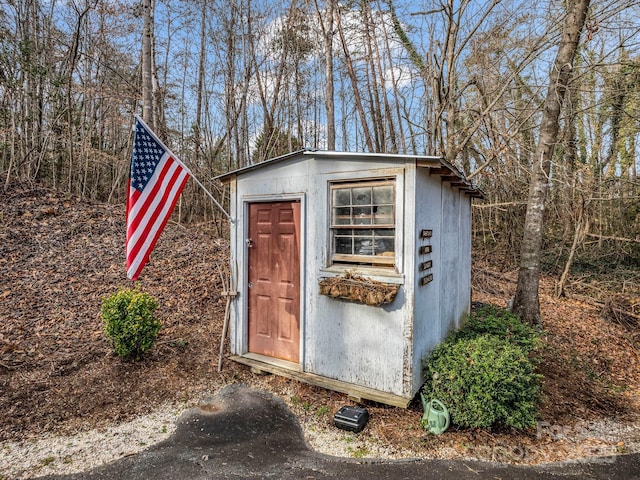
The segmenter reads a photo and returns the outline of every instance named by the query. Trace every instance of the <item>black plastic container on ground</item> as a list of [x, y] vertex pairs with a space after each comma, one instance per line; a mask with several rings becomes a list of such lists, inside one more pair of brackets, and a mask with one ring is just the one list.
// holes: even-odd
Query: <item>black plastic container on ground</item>
[[363, 430], [369, 418], [369, 413], [365, 408], [352, 406], [342, 406], [334, 416], [334, 425], [339, 428], [345, 430], [357, 433]]

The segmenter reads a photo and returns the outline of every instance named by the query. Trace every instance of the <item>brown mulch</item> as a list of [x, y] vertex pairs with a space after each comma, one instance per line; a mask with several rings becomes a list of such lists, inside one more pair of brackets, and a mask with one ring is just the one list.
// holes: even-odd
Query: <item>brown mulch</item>
[[[138, 285], [159, 299], [158, 317], [164, 322], [157, 344], [142, 362], [124, 361], [113, 354], [102, 332], [100, 306], [104, 297], [132, 283], [126, 279], [124, 260], [124, 207], [92, 203], [47, 189], [16, 184], [0, 195], [0, 441], [26, 439], [47, 431], [69, 433], [127, 419], [146, 412], [167, 401], [194, 401], [226, 384], [240, 381], [265, 387], [283, 395], [298, 416], [314, 415], [330, 426], [334, 411], [349, 401], [344, 395], [277, 377], [253, 377], [245, 367], [225, 360], [221, 374], [216, 371], [225, 302], [218, 273], [228, 263], [228, 242], [218, 238], [204, 225], [186, 227], [169, 222]], [[638, 313], [638, 292], [628, 292], [614, 301], [587, 296], [575, 285], [567, 290], [581, 293], [558, 299], [553, 296], [554, 279], [544, 277], [541, 288], [545, 344], [540, 353], [540, 371], [545, 377], [540, 420], [566, 429], [578, 423], [612, 420], [633, 422], [640, 418], [640, 348], [633, 322]], [[429, 435], [418, 426], [423, 409], [416, 399], [407, 410], [368, 403], [371, 419], [366, 431], [397, 450], [410, 449], [428, 454], [447, 448], [458, 455], [519, 462], [522, 452], [539, 452], [541, 462], [569, 458], [567, 443], [547, 445], [559, 439], [531, 432], [452, 430], [441, 436]], [[486, 265], [474, 265], [474, 301], [503, 305], [512, 294], [515, 283], [515, 272], [494, 272]], [[595, 444], [592, 454], [603, 445]], [[480, 456], [479, 445], [487, 450]]]

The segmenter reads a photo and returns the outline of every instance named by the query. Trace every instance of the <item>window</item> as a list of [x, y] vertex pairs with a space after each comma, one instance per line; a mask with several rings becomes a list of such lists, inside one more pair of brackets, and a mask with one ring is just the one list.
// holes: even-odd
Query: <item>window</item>
[[333, 263], [369, 264], [394, 266], [395, 260], [395, 181], [391, 179], [351, 183], [334, 183], [330, 184], [331, 198], [331, 217], [332, 259]]

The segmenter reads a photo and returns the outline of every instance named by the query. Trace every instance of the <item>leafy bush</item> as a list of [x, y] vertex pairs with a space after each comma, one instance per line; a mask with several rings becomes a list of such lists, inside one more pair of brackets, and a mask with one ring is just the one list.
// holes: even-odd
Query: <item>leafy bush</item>
[[493, 335], [507, 340], [511, 343], [519, 346], [524, 349], [527, 353], [538, 347], [540, 342], [539, 330], [522, 321], [510, 311], [491, 305], [485, 305], [471, 314], [461, 328], [453, 334], [453, 339], [472, 338], [486, 334]]
[[115, 353], [121, 357], [132, 357], [137, 360], [154, 345], [159, 331], [161, 327], [161, 323], [153, 314], [157, 306], [157, 301], [148, 293], [130, 289], [121, 289], [120, 291], [106, 298], [103, 302], [101, 312], [105, 334], [109, 338]]
[[540, 343], [538, 332], [509, 312], [495, 307], [484, 307], [470, 316], [462, 328], [451, 335], [435, 349], [425, 363], [426, 384], [422, 390], [426, 398], [437, 398], [448, 408], [453, 422], [459, 426], [475, 428], [480, 427], [505, 426], [524, 429], [535, 426], [541, 376], [535, 372], [535, 366], [529, 355]]

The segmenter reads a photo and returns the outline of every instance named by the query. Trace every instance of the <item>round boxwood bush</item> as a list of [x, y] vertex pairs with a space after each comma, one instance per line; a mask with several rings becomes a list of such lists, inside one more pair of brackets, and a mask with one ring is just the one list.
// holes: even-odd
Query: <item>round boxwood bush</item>
[[423, 391], [426, 398], [437, 398], [448, 408], [453, 422], [462, 427], [480, 427], [507, 426], [519, 429], [525, 429], [536, 425], [537, 403], [540, 391], [540, 376], [535, 373], [535, 368], [526, 350], [504, 338], [489, 334], [485, 334], [474, 337], [458, 338], [453, 336], [436, 348], [426, 363], [426, 383]]
[[121, 357], [138, 359], [154, 345], [162, 323], [154, 316], [154, 312], [157, 307], [157, 300], [147, 293], [133, 289], [122, 289], [104, 300], [101, 309], [104, 331], [111, 343], [114, 352]]
[[507, 340], [511, 343], [519, 346], [527, 352], [531, 352], [540, 345], [540, 333], [538, 329], [522, 321], [513, 313], [505, 309], [491, 305], [484, 305], [471, 314], [460, 329], [451, 335], [454, 340], [465, 338], [471, 338], [486, 334], [490, 334]]

